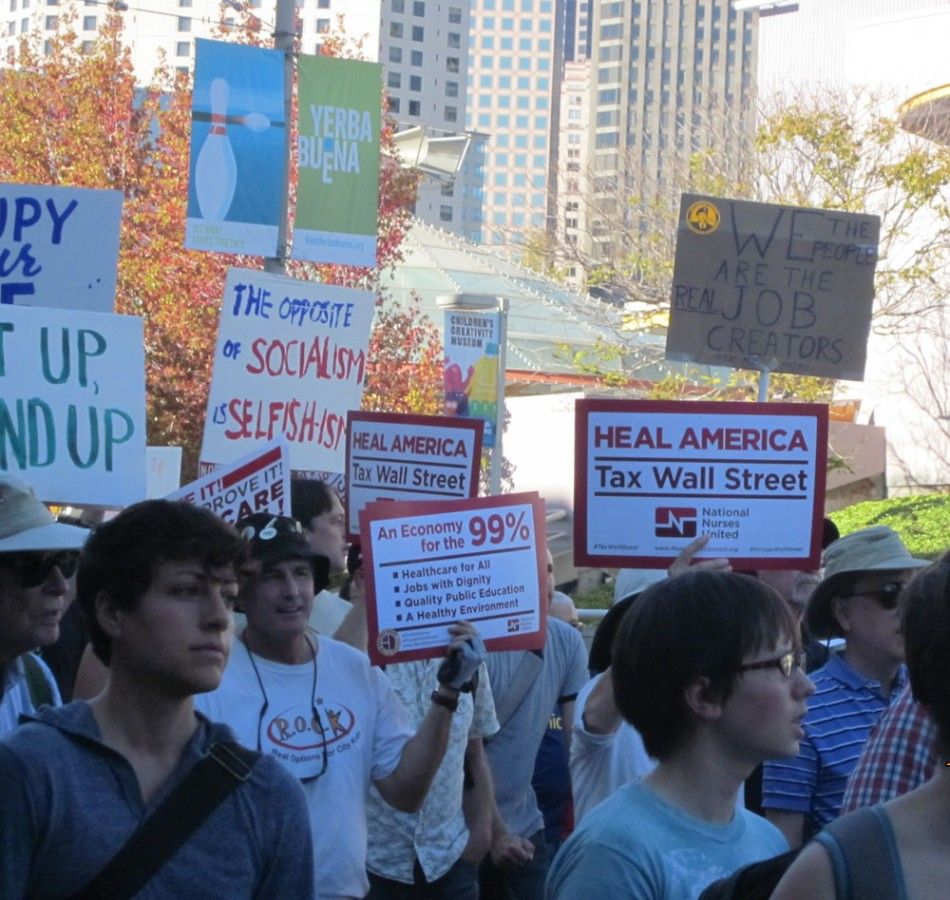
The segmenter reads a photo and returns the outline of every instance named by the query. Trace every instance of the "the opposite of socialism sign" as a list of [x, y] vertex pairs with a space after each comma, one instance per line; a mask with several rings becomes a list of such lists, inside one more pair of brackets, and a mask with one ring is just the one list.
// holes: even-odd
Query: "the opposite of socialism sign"
[[541, 545], [545, 524], [543, 504], [535, 492], [466, 500], [368, 504], [359, 515], [366, 578], [370, 657], [375, 665], [443, 656], [449, 640], [447, 626], [462, 619], [474, 623], [489, 650], [537, 649], [543, 645], [547, 603], [541, 601], [545, 576]]
[[575, 563], [606, 566], [665, 567], [691, 540], [706, 533], [711, 537], [701, 556], [730, 559], [735, 568], [816, 568], [819, 564], [827, 446], [827, 407], [819, 404], [578, 400], [576, 408]]
[[377, 500], [431, 500], [475, 497], [478, 492], [478, 478], [484, 422], [480, 420], [427, 416], [349, 411], [347, 419], [347, 440], [346, 489], [348, 533], [357, 538], [359, 531], [359, 512], [367, 503]]

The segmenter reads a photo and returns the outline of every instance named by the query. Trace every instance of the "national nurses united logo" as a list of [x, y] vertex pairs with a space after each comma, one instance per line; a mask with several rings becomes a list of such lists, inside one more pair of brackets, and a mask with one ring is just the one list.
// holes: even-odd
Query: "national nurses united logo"
[[688, 207], [686, 214], [686, 223], [689, 230], [697, 234], [711, 234], [719, 227], [720, 217], [718, 207], [709, 201], [705, 200], [695, 202]]
[[655, 536], [666, 538], [694, 538], [697, 534], [697, 508], [681, 507], [657, 507], [655, 511]]

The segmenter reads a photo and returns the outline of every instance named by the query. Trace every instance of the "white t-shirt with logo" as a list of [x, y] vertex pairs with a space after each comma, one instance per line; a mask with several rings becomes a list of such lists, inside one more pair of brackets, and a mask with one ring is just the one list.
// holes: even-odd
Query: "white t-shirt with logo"
[[[260, 685], [248, 650], [241, 640], [235, 638], [222, 682], [214, 692], [195, 696], [195, 707], [213, 721], [228, 724], [240, 743], [275, 757], [300, 779], [316, 775], [322, 767], [324, 741], [328, 752], [325, 773], [303, 784], [308, 802], [314, 851], [316, 892], [319, 898], [363, 897], [369, 888], [365, 872], [367, 835], [366, 800], [369, 783], [389, 776], [398, 765], [403, 747], [413, 733], [404, 710], [384, 674], [355, 649], [324, 636], [317, 637], [316, 690], [314, 691], [314, 663], [287, 665], [253, 656], [261, 681]], [[315, 705], [324, 738], [312, 712]]]

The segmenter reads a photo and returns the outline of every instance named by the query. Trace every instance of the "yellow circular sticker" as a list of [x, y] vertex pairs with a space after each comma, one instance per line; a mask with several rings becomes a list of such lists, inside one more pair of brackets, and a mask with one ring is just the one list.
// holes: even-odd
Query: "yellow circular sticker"
[[689, 229], [693, 232], [699, 234], [709, 234], [717, 230], [720, 220], [720, 215], [717, 207], [709, 201], [697, 201], [689, 206], [686, 213], [686, 222]]

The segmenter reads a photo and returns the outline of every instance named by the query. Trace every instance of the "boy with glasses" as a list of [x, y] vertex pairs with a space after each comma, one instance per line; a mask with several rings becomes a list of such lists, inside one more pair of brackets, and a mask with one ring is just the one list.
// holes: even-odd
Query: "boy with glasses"
[[928, 562], [913, 558], [897, 534], [887, 526], [876, 526], [851, 533], [827, 546], [824, 556], [824, 576], [809, 601], [805, 618], [811, 634], [818, 639], [845, 638], [845, 649], [811, 674], [817, 688], [804, 723], [805, 737], [795, 759], [768, 761], [764, 767], [762, 804], [770, 821], [777, 825], [794, 848], [839, 815], [847, 780], [875, 723], [905, 683], [904, 646], [898, 601], [904, 581]]
[[626, 784], [589, 812], [555, 858], [544, 895], [552, 900], [585, 900], [596, 897], [633, 897], [643, 900], [695, 900], [707, 885], [746, 865], [787, 851], [787, 843], [777, 828], [737, 804], [738, 789], [755, 766], [770, 757], [795, 755], [802, 735], [800, 724], [813, 686], [802, 670], [799, 638], [791, 612], [775, 591], [749, 576], [696, 568], [648, 587], [623, 620], [613, 646], [611, 674], [616, 702], [622, 715], [641, 734], [646, 750], [659, 764], [641, 781]]
[[60, 697], [55, 681], [45, 664], [31, 651], [53, 644], [59, 636], [59, 623], [70, 602], [79, 552], [88, 534], [87, 530], [76, 526], [57, 523], [44, 505], [22, 481], [5, 475], [0, 480], [0, 735], [13, 730], [20, 714], [31, 713], [41, 704], [59, 705]]

